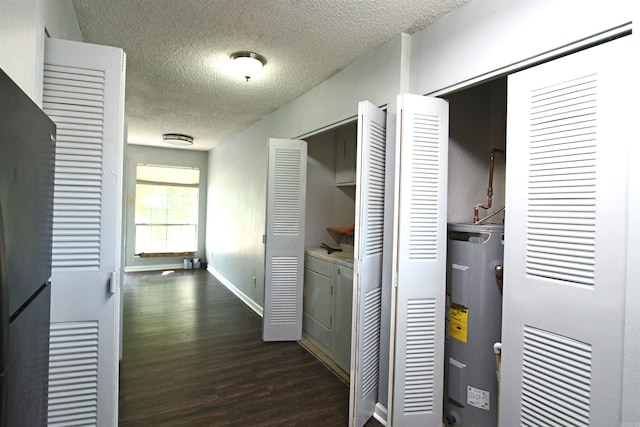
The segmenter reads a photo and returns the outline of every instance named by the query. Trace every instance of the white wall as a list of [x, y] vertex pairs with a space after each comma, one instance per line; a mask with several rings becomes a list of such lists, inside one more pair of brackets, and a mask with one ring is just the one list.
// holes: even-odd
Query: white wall
[[[635, 143], [631, 145], [631, 155], [628, 160], [630, 173], [629, 180], [629, 194], [630, 200], [628, 220], [628, 235], [627, 284], [625, 330], [625, 355], [623, 373], [623, 396], [622, 427], [640, 427], [640, 406], [638, 402], [640, 398], [640, 265], [640, 214], [640, 170], [638, 166], [640, 162], [640, 132], [636, 131], [634, 139]], [[634, 100], [640, 97], [640, 84], [636, 81], [631, 92]], [[640, 74], [640, 67], [636, 67], [636, 75]], [[636, 52], [640, 47], [640, 43], [636, 43]]]
[[83, 41], [74, 8], [71, 0], [0, 0], [0, 66], [38, 105], [42, 105], [42, 92], [45, 28], [51, 37], [77, 41]]
[[[640, 421], [640, 375], [640, 302], [640, 214], [640, 167], [640, 132], [636, 126], [631, 145], [629, 161], [629, 187], [628, 232], [627, 284], [625, 322], [625, 343], [623, 373], [623, 401], [621, 427], [640, 427]], [[630, 115], [639, 117], [636, 100], [640, 99], [640, 81], [636, 78], [634, 82], [629, 82], [629, 94], [630, 105], [634, 105], [635, 112]], [[633, 12], [634, 22], [640, 22], [640, 7], [634, 2], [635, 8]], [[640, 38], [636, 35], [633, 42], [633, 52], [640, 52]], [[638, 60], [634, 61], [635, 68], [629, 75], [640, 76], [640, 65]]]
[[493, 72], [563, 46], [631, 21], [631, 11], [636, 3], [630, 0], [613, 0], [606, 3], [606, 7], [602, 2], [570, 0], [474, 0], [414, 35], [411, 42], [410, 92], [420, 94], [429, 94]]
[[207, 180], [208, 152], [153, 147], [129, 144], [127, 148], [125, 167], [126, 185], [124, 191], [126, 215], [123, 223], [125, 227], [125, 252], [124, 261], [125, 271], [136, 271], [157, 270], [175, 268], [181, 268], [183, 264], [183, 257], [167, 257], [139, 258], [134, 256], [135, 248], [135, 200], [136, 178], [136, 166], [142, 163], [156, 165], [199, 168], [200, 172], [199, 200], [198, 251], [195, 256], [205, 260], [205, 240], [208, 178]]
[[[366, 98], [378, 105], [386, 104], [398, 94], [403, 83], [400, 64], [407, 54], [408, 36], [399, 36], [303, 95], [212, 150], [209, 159], [209, 198], [207, 224], [207, 258], [210, 268], [261, 307], [264, 300], [264, 246], [261, 239], [265, 231], [266, 186], [267, 168], [267, 142], [270, 137], [283, 138], [295, 138], [353, 117], [357, 114], [357, 102]], [[252, 286], [252, 275], [257, 277], [257, 287]]]
[[36, 1], [0, 0], [0, 67], [34, 100], [34, 93], [36, 66], [36, 38], [44, 38], [44, 29], [38, 31], [36, 27]]

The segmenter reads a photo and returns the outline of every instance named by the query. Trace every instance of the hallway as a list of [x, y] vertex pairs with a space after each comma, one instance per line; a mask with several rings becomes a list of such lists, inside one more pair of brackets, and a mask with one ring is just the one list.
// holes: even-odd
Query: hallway
[[[348, 426], [348, 387], [297, 343], [263, 343], [261, 339], [262, 319], [205, 270], [179, 270], [163, 277], [162, 272], [131, 273], [125, 275], [123, 290], [124, 294], [123, 359], [120, 366], [119, 426]], [[370, 420], [367, 426], [380, 426], [375, 420]]]

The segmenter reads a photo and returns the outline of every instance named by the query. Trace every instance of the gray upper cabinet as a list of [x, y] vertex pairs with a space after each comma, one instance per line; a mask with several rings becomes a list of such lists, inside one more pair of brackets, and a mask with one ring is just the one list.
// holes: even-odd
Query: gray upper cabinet
[[336, 186], [351, 186], [356, 185], [356, 128], [352, 124], [338, 129], [336, 133]]

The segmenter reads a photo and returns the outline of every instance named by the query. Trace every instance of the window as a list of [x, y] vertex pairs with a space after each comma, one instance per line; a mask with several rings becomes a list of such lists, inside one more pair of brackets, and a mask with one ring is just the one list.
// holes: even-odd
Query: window
[[197, 251], [199, 196], [199, 170], [191, 168], [181, 168], [161, 166], [138, 165], [136, 171], [135, 244], [135, 254], [139, 256], [147, 256], [192, 253]]

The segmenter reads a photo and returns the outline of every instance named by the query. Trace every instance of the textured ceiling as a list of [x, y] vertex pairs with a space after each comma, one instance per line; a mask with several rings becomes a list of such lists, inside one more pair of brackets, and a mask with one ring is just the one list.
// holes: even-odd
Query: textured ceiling
[[[422, 28], [470, 0], [153, 0], [72, 0], [85, 42], [122, 47], [127, 54], [126, 115], [130, 143], [163, 146], [162, 133], [184, 133], [195, 137], [193, 149], [208, 150], [294, 99], [377, 47], [403, 32], [411, 33]], [[266, 57], [268, 62], [261, 75], [247, 82], [230, 72], [230, 54], [240, 50], [256, 51]]]

